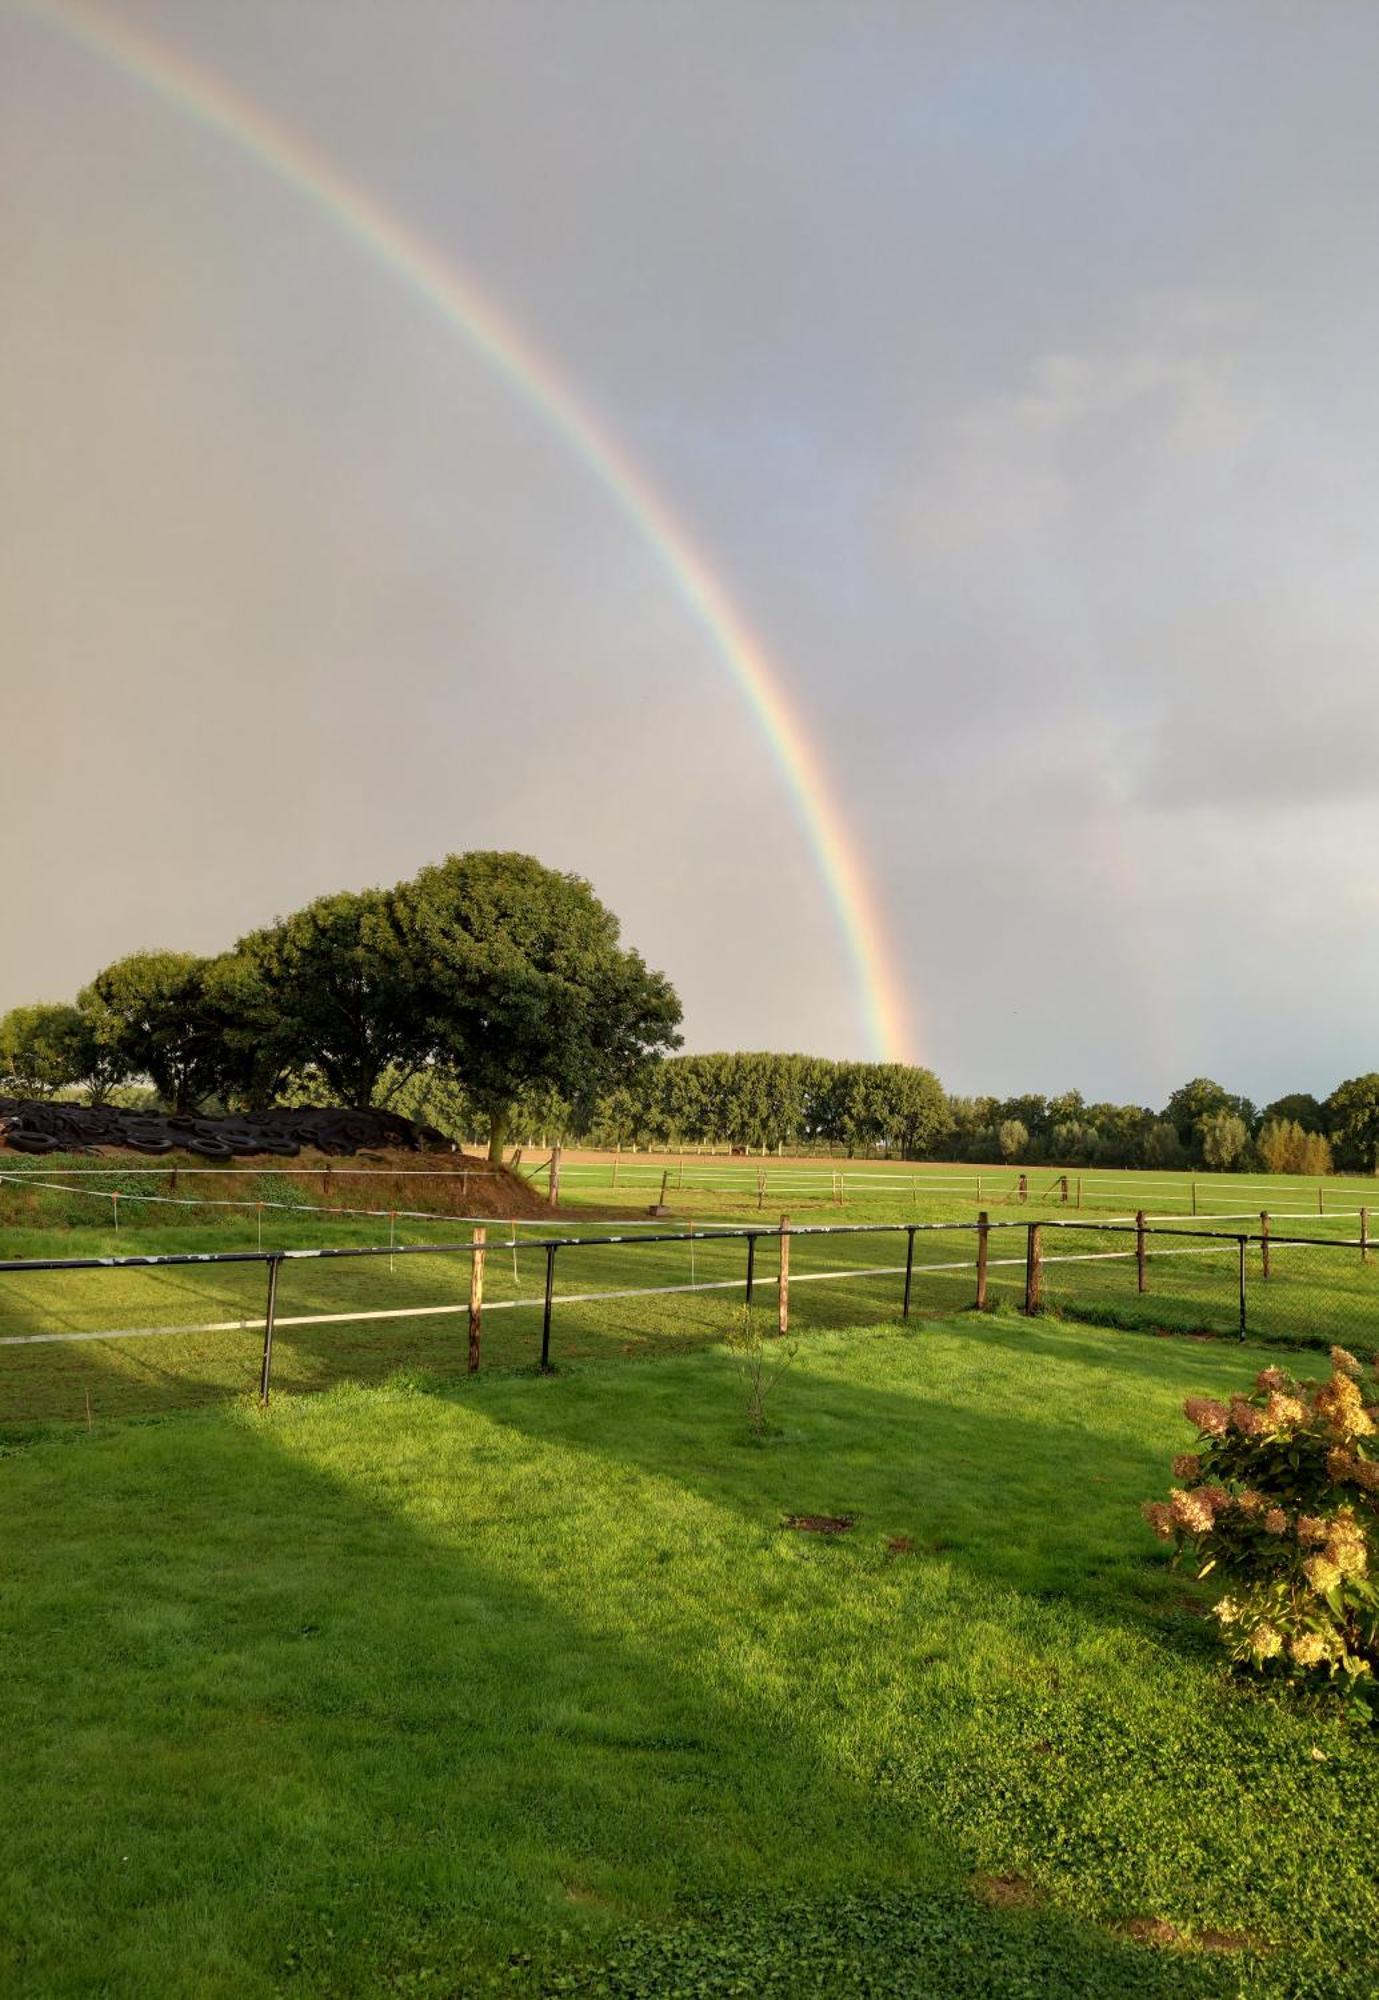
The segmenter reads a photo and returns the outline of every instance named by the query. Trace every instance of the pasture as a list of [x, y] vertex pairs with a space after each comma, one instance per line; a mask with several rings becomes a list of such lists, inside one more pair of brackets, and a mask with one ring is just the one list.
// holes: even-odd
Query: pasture
[[[538, 1994], [1369, 1995], [1377, 1980], [1374, 1747], [1330, 1713], [1272, 1702], [1227, 1679], [1199, 1617], [1199, 1595], [1137, 1518], [1184, 1438], [1181, 1396], [1244, 1383], [1257, 1359], [1230, 1347], [1132, 1340], [1089, 1328], [971, 1321], [810, 1337], [776, 1389], [766, 1441], [751, 1441], [734, 1358], [712, 1346], [645, 1365], [591, 1363], [555, 1378], [492, 1374], [462, 1385], [415, 1372], [380, 1386], [57, 1433], [8, 1455], [1, 1984], [25, 1995]], [[851, 1522], [831, 1535], [786, 1526], [799, 1516]]]
[[[914, 1318], [947, 1317], [975, 1303], [975, 1203], [949, 1181], [977, 1170], [861, 1166], [838, 1188], [839, 1163], [784, 1162], [782, 1184], [758, 1182], [777, 1163], [685, 1159], [684, 1166], [623, 1156], [614, 1189], [612, 1160], [567, 1162], [557, 1217], [527, 1196], [517, 1222], [487, 1215], [484, 1367], [531, 1367], [540, 1354], [545, 1235], [586, 1239], [559, 1251], [551, 1354], [556, 1364], [670, 1352], [724, 1338], [745, 1298], [746, 1243], [713, 1227], [775, 1229], [787, 1200], [793, 1227], [847, 1234], [799, 1234], [791, 1242], [791, 1327], [804, 1334], [900, 1318], [909, 1225], [916, 1225], [911, 1291]], [[274, 1382], [281, 1392], [384, 1379], [402, 1365], [455, 1376], [465, 1369], [470, 1231], [454, 1176], [344, 1180], [327, 1200], [311, 1175], [180, 1170], [181, 1199], [166, 1199], [172, 1169], [145, 1172], [61, 1159], [7, 1170], [0, 1188], [0, 1241], [8, 1258], [396, 1245], [399, 1255], [371, 1260], [287, 1261], [278, 1287]], [[983, 1169], [983, 1198], [990, 1216], [988, 1302], [998, 1312], [1016, 1313], [1025, 1301], [1028, 1223], [1043, 1217], [1041, 1301], [1046, 1312], [1128, 1330], [1234, 1336], [1239, 1332], [1241, 1268], [1236, 1230], [1260, 1234], [1260, 1213], [1239, 1203], [1268, 1200], [1273, 1231], [1318, 1240], [1297, 1246], [1246, 1244], [1247, 1330], [1252, 1340], [1371, 1353], [1379, 1347], [1379, 1255], [1356, 1248], [1367, 1183], [1278, 1186], [1199, 1176], [1194, 1217], [1190, 1182], [1112, 1176], [1101, 1207], [1062, 1201], [1061, 1175], [1030, 1176], [1028, 1200], [1019, 1200], [1017, 1171]], [[260, 1366], [265, 1280], [262, 1264], [0, 1274], [0, 1435], [23, 1435], [42, 1423], [153, 1414], [254, 1391]], [[771, 1314], [779, 1244], [764, 1233], [753, 1255], [757, 1305]], [[1162, 1220], [1148, 1240], [1145, 1291], [1138, 1290], [1131, 1199]], [[669, 1215], [653, 1222], [647, 1198], [670, 1172]], [[43, 1340], [89, 1332], [126, 1338]]]

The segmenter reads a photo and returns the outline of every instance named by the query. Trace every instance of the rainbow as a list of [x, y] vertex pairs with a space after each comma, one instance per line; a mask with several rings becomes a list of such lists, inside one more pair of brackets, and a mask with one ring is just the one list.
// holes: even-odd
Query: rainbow
[[84, 0], [8, 0], [9, 5], [101, 60], [235, 147], [312, 205], [436, 310], [566, 442], [655, 555], [690, 612], [714, 643], [769, 744], [816, 862], [852, 965], [868, 1051], [879, 1060], [904, 1060], [907, 1054], [906, 1004], [874, 893], [816, 750], [786, 695], [780, 675], [667, 505], [578, 395], [452, 256], [444, 255], [324, 156], [184, 56]]

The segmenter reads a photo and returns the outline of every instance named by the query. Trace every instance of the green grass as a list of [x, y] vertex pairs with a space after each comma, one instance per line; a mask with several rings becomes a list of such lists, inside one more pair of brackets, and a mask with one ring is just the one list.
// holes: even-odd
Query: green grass
[[[494, 1374], [460, 1388], [413, 1381], [66, 1433], [11, 1450], [6, 1462], [3, 1720], [7, 1779], [0, 1797], [0, 1987], [26, 1996], [524, 1994], [1366, 1995], [1379, 1984], [1379, 1759], [1367, 1733], [1232, 1684], [1211, 1649], [1193, 1585], [1171, 1571], [1135, 1511], [1185, 1439], [1180, 1397], [1242, 1383], [1254, 1361], [1238, 1351], [998, 1320], [812, 1338], [777, 1388], [772, 1437], [751, 1443], [732, 1357], [705, 1347], [649, 1366], [592, 1365], [552, 1378]], [[787, 1514], [855, 1516], [837, 1540], [783, 1529]], [[1138, 1919], [1172, 1924], [1180, 1942], [1154, 1953], [1130, 1935]]]
[[[258, 1379], [264, 1290], [263, 1268], [222, 1266], [115, 1272], [0, 1274], [0, 1342], [31, 1335], [254, 1322], [244, 1330], [86, 1343], [0, 1345], [0, 1437], [49, 1422], [161, 1413], [247, 1392]], [[274, 1378], [284, 1392], [383, 1379], [404, 1364], [454, 1376], [464, 1364], [468, 1254], [285, 1265]], [[1131, 1329], [1234, 1337], [1238, 1327], [1238, 1251], [1232, 1239], [1207, 1248], [1186, 1236], [1152, 1238], [1149, 1290], [1137, 1293], [1131, 1237], [1104, 1227], [1108, 1215], [1033, 1199], [1026, 1205], [992, 1199], [990, 1300], [1013, 1311], [1023, 1302], [1026, 1222], [1046, 1219], [1044, 1305], [1053, 1314]], [[50, 1181], [125, 1188], [121, 1229], [114, 1231], [91, 1197], [0, 1186], [0, 1238], [7, 1256], [115, 1255], [162, 1249], [291, 1248], [387, 1243], [390, 1225], [380, 1218], [168, 1206], [131, 1199], [157, 1181], [110, 1166], [78, 1183], [59, 1159], [35, 1169]], [[563, 1361], [669, 1351], [722, 1338], [736, 1309], [744, 1267], [745, 1245], [706, 1237], [695, 1243], [564, 1250], [557, 1264], [557, 1295], [697, 1283], [694, 1295], [561, 1306], [555, 1315], [555, 1357]], [[1252, 1338], [1323, 1348], [1337, 1341], [1364, 1355], [1379, 1351], [1379, 1248], [1368, 1261], [1339, 1243], [1357, 1224], [1340, 1214], [1278, 1221], [1278, 1230], [1337, 1239], [1336, 1249], [1274, 1247], [1267, 1284], [1258, 1247], [1247, 1250], [1248, 1326]], [[809, 1333], [897, 1317], [902, 1293], [903, 1235], [866, 1234], [794, 1240], [792, 1323]], [[489, 1219], [485, 1365], [531, 1367], [539, 1354], [542, 1257], [508, 1248], [509, 1225]], [[929, 1193], [920, 1167], [913, 1199], [905, 1176], [883, 1166], [857, 1168], [841, 1209], [826, 1197], [791, 1199], [795, 1224], [973, 1221], [971, 1200]], [[717, 1221], [772, 1226], [779, 1214], [757, 1204], [753, 1163], [688, 1161], [685, 1189], [671, 1188], [666, 1231]], [[970, 1230], [918, 1234], [912, 1305], [916, 1316], [950, 1316], [973, 1302], [972, 1269], [975, 1240]], [[553, 1227], [597, 1238], [622, 1223], [648, 1225], [646, 1187], [628, 1189], [625, 1177], [649, 1171], [637, 1162], [622, 1167], [617, 1195], [572, 1171], [564, 1183], [570, 1204]], [[469, 1224], [442, 1218], [396, 1222], [398, 1244], [468, 1241]], [[251, 1173], [221, 1182], [182, 1181], [247, 1200], [284, 1198], [288, 1183]], [[294, 1318], [449, 1308], [426, 1318], [335, 1319], [294, 1327]], [[756, 1267], [769, 1310], [776, 1251], [763, 1240]], [[368, 1207], [370, 1183], [340, 1178], [341, 1198]], [[455, 1199], [453, 1187], [418, 1181], [418, 1201]], [[884, 1274], [819, 1283], [816, 1274], [878, 1267]], [[698, 1172], [738, 1177], [726, 1192], [695, 1183]], [[294, 1193], [324, 1200], [312, 1175]], [[1039, 1170], [1030, 1187], [1047, 1195], [1050, 1176]], [[390, 1179], [390, 1201], [410, 1185]]]

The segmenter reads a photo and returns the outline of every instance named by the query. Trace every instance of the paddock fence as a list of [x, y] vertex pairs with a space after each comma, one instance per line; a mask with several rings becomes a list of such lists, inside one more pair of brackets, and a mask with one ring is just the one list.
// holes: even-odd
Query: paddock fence
[[1379, 1251], [1366, 1230], [1348, 1237], [1156, 1222], [994, 1219], [985, 1212], [974, 1222], [731, 1225], [604, 1234], [527, 1234], [484, 1223], [463, 1240], [323, 1246], [0, 1259], [0, 1433], [46, 1421], [151, 1414], [224, 1398], [382, 1379], [403, 1369], [446, 1380], [487, 1367], [548, 1369], [591, 1358], [654, 1355], [724, 1338], [750, 1308], [755, 1326], [770, 1336], [977, 1311], [1068, 1319], [1163, 1333], [1270, 1341], [1306, 1349], [1340, 1344], [1368, 1357], [1379, 1351]]

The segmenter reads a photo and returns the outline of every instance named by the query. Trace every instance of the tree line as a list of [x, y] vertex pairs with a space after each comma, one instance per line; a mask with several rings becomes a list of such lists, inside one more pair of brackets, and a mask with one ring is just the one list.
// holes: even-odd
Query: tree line
[[[1322, 1101], [1307, 1093], [1292, 1093], [1261, 1108], [1210, 1079], [1197, 1077], [1175, 1091], [1160, 1110], [1136, 1104], [1088, 1103], [1076, 1090], [1049, 1097], [1032, 1093], [1008, 1098], [949, 1095], [928, 1069], [898, 1064], [834, 1061], [801, 1055], [738, 1052], [671, 1056], [600, 1099], [584, 1119], [546, 1093], [520, 1099], [516, 1123], [524, 1132], [611, 1146], [665, 1148], [718, 1143], [766, 1151], [820, 1148], [853, 1154], [1011, 1164], [1273, 1172], [1322, 1175], [1336, 1168], [1373, 1173], [1379, 1156], [1379, 1073], [1349, 1079]], [[458, 1099], [448, 1107], [431, 1102], [430, 1115], [464, 1121], [465, 1107]]]
[[516, 853], [477, 852], [448, 858], [392, 888], [326, 895], [210, 957], [166, 950], [134, 952], [99, 971], [71, 1002], [21, 1006], [0, 1019], [0, 1085], [16, 1096], [45, 1096], [76, 1089], [98, 1102], [144, 1079], [168, 1111], [258, 1108], [281, 1098], [391, 1105], [420, 1080], [462, 1088], [470, 1117], [482, 1116], [491, 1153], [500, 1158], [515, 1104], [523, 1092], [557, 1092], [575, 1118], [589, 1118], [599, 1100], [632, 1083], [653, 1059], [679, 1045], [680, 1003], [668, 979], [621, 945], [618, 921], [583, 880]]
[[96, 1102], [144, 1088], [171, 1111], [258, 1108], [276, 1100], [382, 1105], [426, 1119], [461, 1139], [482, 1138], [497, 1158], [510, 1135], [649, 1148], [723, 1143], [761, 1151], [824, 1148], [859, 1155], [1040, 1165], [1257, 1170], [1314, 1175], [1379, 1168], [1379, 1072], [1345, 1080], [1326, 1099], [1295, 1092], [1261, 1108], [1206, 1077], [1183, 1084], [1162, 1108], [1087, 1101], [1080, 1095], [950, 1096], [928, 1068], [764, 1052], [677, 1055], [681, 1006], [669, 981], [621, 944], [618, 922], [585, 881], [519, 854], [482, 852], [450, 857], [392, 888], [325, 895], [210, 958], [166, 950], [136, 952], [99, 971], [73, 1002], [19, 1006], [0, 1019], [0, 1089], [21, 1097], [79, 1092]]

